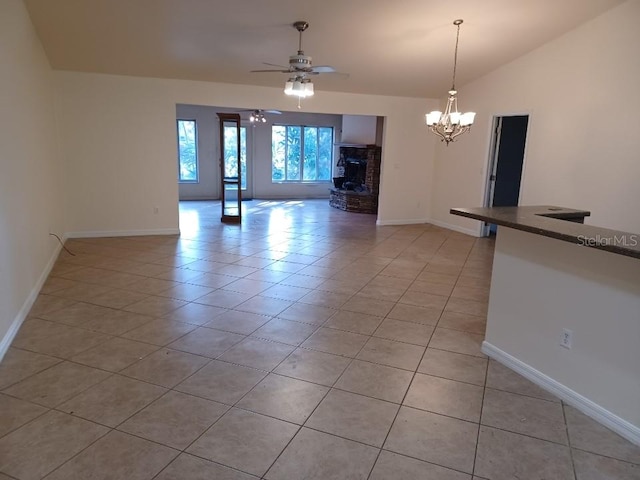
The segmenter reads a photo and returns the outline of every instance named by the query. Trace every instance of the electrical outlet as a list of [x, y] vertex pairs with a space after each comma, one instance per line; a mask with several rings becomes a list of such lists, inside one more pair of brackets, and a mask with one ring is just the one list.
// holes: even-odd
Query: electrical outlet
[[159, 208], [156, 206], [154, 206], [153, 211], [154, 214], [158, 214], [159, 212]]
[[570, 349], [572, 348], [572, 337], [573, 333], [572, 331], [567, 329], [563, 329], [562, 336], [561, 335], [560, 345], [565, 348]]

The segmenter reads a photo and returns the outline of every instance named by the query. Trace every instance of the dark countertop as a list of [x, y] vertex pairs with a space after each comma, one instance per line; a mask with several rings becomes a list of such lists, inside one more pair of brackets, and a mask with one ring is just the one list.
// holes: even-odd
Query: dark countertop
[[561, 207], [544, 206], [464, 208], [454, 208], [450, 209], [451, 214], [479, 220], [568, 242], [640, 259], [640, 234], [636, 234], [576, 223], [575, 220], [590, 215], [588, 211], [570, 209]]

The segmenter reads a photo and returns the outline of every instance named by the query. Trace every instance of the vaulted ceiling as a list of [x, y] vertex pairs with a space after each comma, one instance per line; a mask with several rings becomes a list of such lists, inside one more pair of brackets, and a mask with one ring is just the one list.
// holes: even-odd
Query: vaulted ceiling
[[464, 18], [460, 36], [458, 85], [462, 85], [538, 47], [619, 4], [622, 0], [221, 0], [24, 0], [53, 68], [63, 70], [273, 86], [282, 87], [287, 75], [274, 73], [248, 73], [265, 67], [262, 62], [287, 65], [289, 55], [296, 54], [298, 34], [290, 25], [297, 20], [307, 20], [311, 25], [304, 35], [304, 49], [316, 65], [330, 64], [340, 71], [350, 73], [348, 77], [325, 74], [314, 80], [317, 90], [423, 97], [441, 97], [450, 86], [455, 36], [454, 19]]

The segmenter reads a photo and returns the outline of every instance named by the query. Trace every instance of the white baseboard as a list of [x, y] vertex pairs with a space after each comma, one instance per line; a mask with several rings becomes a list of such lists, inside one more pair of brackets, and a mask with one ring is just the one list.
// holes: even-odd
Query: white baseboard
[[[209, 196], [203, 195], [205, 196], [182, 197], [179, 198], [179, 202], [200, 201], [215, 201], [220, 200], [220, 197], [216, 198]], [[243, 198], [244, 200], [244, 196], [243, 194]]]
[[391, 226], [402, 225], [423, 224], [428, 223], [427, 219], [422, 218], [418, 219], [411, 219], [389, 220], [382, 220], [378, 219], [376, 222], [376, 226]]
[[[324, 192], [316, 194], [300, 194], [293, 196], [291, 194], [279, 195], [260, 195], [260, 197], [252, 197], [250, 201], [255, 201], [259, 203], [261, 201], [293, 201], [316, 200], [326, 200], [328, 206], [329, 198], [327, 193]], [[245, 200], [244, 196], [242, 200]]]
[[458, 226], [458, 225], [446, 223], [438, 220], [430, 219], [431, 220], [426, 220], [426, 222], [442, 228], [444, 228], [455, 231], [461, 233], [476, 237], [480, 237], [481, 233], [479, 229], [472, 229]]
[[491, 344], [485, 341], [482, 345], [482, 352], [505, 366], [518, 373], [540, 387], [548, 391], [583, 413], [636, 445], [640, 445], [640, 428], [616, 415], [585, 397], [530, 366]]
[[181, 231], [177, 228], [171, 228], [167, 229], [158, 229], [136, 230], [100, 231], [92, 231], [70, 232], [65, 235], [66, 238], [87, 238], [110, 237], [135, 236], [145, 236], [168, 235], [179, 235]]
[[[0, 362], [2, 360], [12, 342], [27, 316], [39, 294], [41, 289], [48, 277], [56, 261], [62, 247], [58, 242], [52, 255], [40, 276], [30, 292], [22, 307], [14, 319], [5, 335], [0, 341]], [[63, 243], [67, 236], [63, 236]]]

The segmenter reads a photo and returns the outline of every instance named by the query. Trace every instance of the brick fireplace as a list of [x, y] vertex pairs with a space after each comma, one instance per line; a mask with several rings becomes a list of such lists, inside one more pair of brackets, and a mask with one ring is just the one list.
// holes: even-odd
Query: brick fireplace
[[339, 158], [337, 165], [344, 168], [344, 177], [341, 188], [335, 186], [330, 189], [330, 206], [350, 212], [376, 214], [378, 209], [378, 202], [381, 161], [381, 147], [374, 145], [340, 145], [339, 150]]

